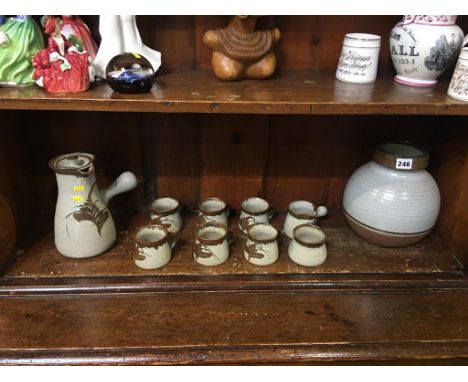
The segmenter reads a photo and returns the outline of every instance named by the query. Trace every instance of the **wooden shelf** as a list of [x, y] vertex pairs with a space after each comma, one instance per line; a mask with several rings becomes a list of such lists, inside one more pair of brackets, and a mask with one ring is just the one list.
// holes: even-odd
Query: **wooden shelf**
[[[455, 279], [463, 277], [462, 270], [458, 262], [442, 246], [434, 234], [418, 244], [407, 248], [393, 249], [380, 248], [366, 242], [355, 234], [347, 225], [341, 211], [332, 211], [321, 223], [328, 239], [328, 259], [322, 266], [309, 268], [297, 265], [290, 260], [287, 254], [288, 239], [282, 236], [280, 248], [280, 258], [275, 264], [263, 267], [253, 265], [244, 259], [243, 254], [244, 236], [237, 229], [237, 216], [231, 218], [231, 230], [235, 233], [230, 256], [226, 263], [213, 267], [202, 266], [194, 261], [191, 251], [194, 230], [197, 219], [195, 215], [184, 215], [185, 226], [178, 236], [179, 240], [170, 263], [161, 269], [151, 270], [142, 270], [135, 265], [132, 258], [134, 243], [130, 234], [137, 227], [149, 222], [145, 215], [137, 215], [132, 218], [128, 229], [119, 233], [117, 242], [111, 250], [97, 257], [86, 259], [70, 259], [59, 254], [55, 248], [50, 218], [40, 224], [35, 236], [41, 238], [28, 249], [19, 251], [18, 257], [7, 267], [3, 276], [8, 280], [16, 279], [17, 285], [27, 279], [41, 280], [48, 279], [87, 278], [116, 278], [118, 283], [125, 277], [157, 276], [162, 279], [176, 282], [181, 278], [187, 277], [204, 279], [208, 282], [222, 281], [227, 287], [240, 281], [239, 276], [243, 277], [244, 282], [253, 281], [258, 282], [259, 276], [264, 281], [275, 281], [279, 287], [282, 282], [297, 282], [302, 276], [306, 276], [312, 281], [325, 276], [330, 283], [339, 284], [345, 279], [355, 278], [361, 280], [366, 277], [384, 280], [397, 276], [400, 280], [416, 278], [423, 275], [430, 279]], [[271, 223], [280, 228], [284, 220], [284, 213], [275, 217]], [[198, 287], [203, 288], [203, 281]]]
[[35, 110], [66, 110], [132, 112], [187, 113], [281, 114], [352, 115], [395, 114], [422, 115], [468, 115], [468, 104], [451, 98], [446, 95], [448, 85], [445, 81], [432, 88], [414, 88], [397, 84], [391, 77], [381, 77], [373, 84], [350, 84], [335, 80], [334, 73], [321, 71], [296, 71], [284, 73], [273, 79], [264, 81], [247, 81], [228, 83], [217, 80], [211, 72], [197, 71], [186, 71], [162, 75], [157, 78], [157, 83], [151, 93], [139, 95], [124, 95], [113, 92], [111, 88], [104, 84], [100, 84], [88, 91], [76, 94], [52, 95], [37, 87], [16, 88], [0, 88], [0, 109]]

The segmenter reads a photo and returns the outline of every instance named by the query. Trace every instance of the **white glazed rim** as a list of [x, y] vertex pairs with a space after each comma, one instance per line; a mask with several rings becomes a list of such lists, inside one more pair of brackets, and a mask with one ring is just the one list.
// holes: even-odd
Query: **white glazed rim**
[[[264, 223], [257, 223], [250, 226], [249, 226], [247, 234], [250, 240], [260, 243], [267, 243], [276, 241], [276, 240], [278, 236], [278, 231], [275, 227], [270, 224]], [[261, 238], [257, 237], [255, 231], [259, 231], [257, 230], [262, 230], [262, 232], [268, 231], [269, 237]]]
[[[326, 240], [326, 236], [324, 232], [321, 228], [316, 225], [312, 224], [302, 224], [295, 227], [293, 231], [293, 236], [295, 241], [301, 245], [305, 247], [313, 247], [311, 248], [319, 247], [324, 244]], [[309, 241], [305, 241], [298, 237], [300, 231], [311, 231], [315, 234], [319, 234], [321, 237], [314, 240]]]
[[[145, 226], [139, 227], [136, 231], [134, 235], [134, 239], [138, 246], [143, 247], [149, 247], [158, 246], [167, 240], [168, 232], [165, 227], [158, 225], [147, 225]], [[157, 232], [162, 235], [160, 237], [150, 240], [142, 240], [142, 235], [150, 233], [154, 234]]]
[[[247, 199], [242, 202], [242, 210], [243, 210], [247, 213], [253, 215], [260, 215], [266, 213], [270, 208], [270, 204], [265, 200], [261, 198], [257, 197], [252, 197]], [[252, 206], [252, 203], [260, 203], [263, 205], [259, 207], [257, 206]]]
[[[205, 199], [199, 203], [199, 210], [204, 214], [213, 216], [218, 215], [225, 211], [227, 208], [227, 203], [223, 200], [219, 198], [213, 197]], [[216, 207], [214, 208], [207, 208], [207, 204], [211, 207]]]
[[153, 212], [157, 215], [162, 216], [169, 215], [174, 213], [179, 210], [180, 205], [178, 201], [172, 198], [168, 197], [164, 197], [156, 199], [152, 202], [151, 207], [152, 212]]
[[[315, 207], [311, 202], [304, 200], [298, 200], [290, 203], [288, 207], [288, 212], [295, 217], [299, 219], [305, 219], [309, 218], [312, 219], [316, 216]], [[307, 217], [303, 216], [299, 216], [302, 215], [307, 215]]]
[[363, 33], [347, 33], [345, 36], [346, 39], [349, 39], [359, 41], [381, 41], [381, 36], [373, 34]]

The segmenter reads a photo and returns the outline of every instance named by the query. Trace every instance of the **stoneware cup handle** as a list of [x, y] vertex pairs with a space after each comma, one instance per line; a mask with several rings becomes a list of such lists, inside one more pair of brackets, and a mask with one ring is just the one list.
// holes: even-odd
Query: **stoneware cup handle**
[[177, 244], [179, 240], [177, 237], [171, 234], [170, 233], [167, 237], [167, 241], [172, 251], [174, 248]]
[[234, 235], [232, 230], [228, 229], [227, 237], [226, 237], [228, 244], [231, 244], [234, 238]]
[[273, 218], [274, 217], [276, 213], [274, 209], [273, 210], [273, 206], [270, 206], [268, 213], [269, 219]]
[[462, 49], [468, 42], [468, 35], [466, 36], [465, 37], [462, 44]]
[[322, 217], [326, 215], [328, 211], [326, 207], [324, 206], [319, 206], [316, 211], [316, 216], [317, 218]]

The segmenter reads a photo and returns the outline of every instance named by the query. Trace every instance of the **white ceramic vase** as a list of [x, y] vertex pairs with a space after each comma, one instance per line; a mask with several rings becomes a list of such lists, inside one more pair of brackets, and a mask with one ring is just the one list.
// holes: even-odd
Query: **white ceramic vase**
[[158, 70], [161, 64], [161, 53], [150, 48], [143, 44], [142, 40], [137, 27], [135, 15], [100, 15], [99, 31], [101, 36], [101, 43], [97, 54], [93, 61], [93, 66], [97, 77], [106, 78], [106, 69], [107, 65], [112, 58], [117, 55], [126, 52], [136, 53], [144, 57], [150, 62], [153, 67], [154, 73]]
[[462, 45], [463, 35], [462, 29], [455, 24], [457, 16], [442, 16], [414, 15], [404, 17], [392, 30], [390, 36], [390, 51], [393, 63], [397, 72], [395, 81], [404, 85], [417, 86], [431, 86], [436, 84], [438, 76], [449, 67], [458, 54]]
[[372, 243], [386, 247], [401, 247], [413, 244], [426, 236], [430, 231], [436, 222], [440, 207], [440, 195], [438, 187], [434, 179], [425, 169], [428, 164], [428, 153], [422, 149], [406, 142], [381, 144], [376, 150], [372, 161], [365, 164], [356, 170], [347, 183], [344, 194], [343, 206], [345, 215], [350, 225], [356, 233]]

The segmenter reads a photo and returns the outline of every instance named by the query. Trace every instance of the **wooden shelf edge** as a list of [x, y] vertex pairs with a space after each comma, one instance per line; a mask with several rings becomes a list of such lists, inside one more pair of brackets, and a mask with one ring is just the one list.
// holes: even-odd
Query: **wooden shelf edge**
[[6, 88], [0, 89], [0, 109], [17, 110], [58, 110], [120, 112], [188, 113], [272, 114], [329, 115], [468, 115], [468, 103], [452, 99], [446, 95], [448, 84], [443, 82], [430, 89], [418, 89], [397, 84], [389, 77], [380, 78], [373, 84], [349, 84], [336, 80], [333, 73], [320, 71], [295, 71], [282, 74], [276, 78], [264, 81], [255, 81], [251, 80], [229, 83], [217, 80], [210, 72], [196, 71], [183, 71], [158, 76], [157, 83], [151, 93], [127, 96], [116, 94], [105, 84], [97, 85], [88, 91], [82, 93], [58, 95], [49, 94], [36, 87], [17, 89]]
[[345, 293], [351, 293], [375, 291], [407, 291], [411, 290], [426, 291], [468, 291], [468, 278], [461, 272], [435, 274], [413, 274], [409, 275], [399, 274], [392, 275], [364, 274], [345, 275], [329, 274], [266, 275], [196, 276], [156, 276], [98, 277], [39, 278], [7, 277], [0, 278], [0, 296], [44, 295], [61, 293], [68, 294], [116, 294], [120, 293], [191, 292], [259, 291], [308, 290], [339, 291]]
[[0, 352], [0, 365], [152, 365], [216, 365], [239, 364], [333, 364], [362, 362], [366, 364], [378, 363], [401, 364], [424, 364], [428, 362], [432, 363], [455, 364], [468, 364], [468, 342], [448, 342], [401, 343], [333, 344], [319, 344], [307, 346], [274, 346], [214, 347], [205, 346], [174, 349], [163, 349], [153, 348], [143, 349], [79, 349], [59, 351], [14, 351]]

